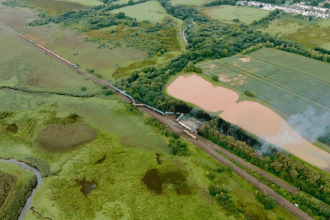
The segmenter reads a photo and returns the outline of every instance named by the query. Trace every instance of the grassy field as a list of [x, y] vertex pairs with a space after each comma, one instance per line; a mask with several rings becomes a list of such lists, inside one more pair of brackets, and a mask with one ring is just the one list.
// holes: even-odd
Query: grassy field
[[315, 22], [310, 21], [302, 19], [303, 18], [296, 18], [293, 16], [289, 14], [285, 14], [281, 16], [281, 17], [269, 22], [266, 26], [262, 26], [258, 29], [263, 32], [271, 34], [273, 36], [285, 37], [291, 34], [293, 34], [297, 31], [306, 27], [312, 24], [315, 24]]
[[158, 1], [150, 1], [145, 3], [129, 6], [111, 11], [112, 14], [116, 14], [120, 12], [124, 12], [127, 16], [132, 17], [137, 19], [137, 21], [141, 21], [148, 20], [152, 22], [161, 22], [165, 17], [169, 16], [166, 12], [164, 8], [162, 7]]
[[180, 5], [186, 5], [197, 6], [201, 6], [205, 4], [206, 3], [212, 2], [214, 0], [172, 0], [170, 1], [173, 6]]
[[17, 219], [19, 210], [24, 206], [25, 201], [29, 196], [32, 189], [36, 183], [36, 179], [34, 173], [26, 171], [18, 165], [16, 165], [4, 162], [0, 162], [0, 219]]
[[305, 46], [314, 48], [318, 46], [326, 49], [330, 49], [330, 42], [329, 44], [330, 38], [330, 19], [326, 19], [312, 25], [310, 25], [304, 28], [302, 28], [291, 34], [290, 34], [283, 36], [286, 39], [294, 41], [299, 43]]
[[[101, 92], [101, 89], [97, 85], [85, 80], [85, 78], [76, 73], [76, 72], [61, 64], [22, 41], [5, 32], [0, 29], [0, 45], [2, 49], [0, 52], [0, 80], [1, 78], [0, 86], [10, 86], [18, 88], [27, 88], [33, 90], [55, 92], [60, 92], [73, 94], [91, 94]], [[84, 92], [80, 91], [82, 87], [86, 87], [88, 89]]]
[[[53, 15], [57, 14], [61, 14], [61, 13], [74, 10], [83, 8], [85, 6], [77, 2], [81, 2], [79, 0], [73, 1], [64, 1], [50, 0], [44, 1], [46, 0], [27, 0], [28, 4], [38, 9], [44, 10], [48, 12]], [[85, 1], [87, 0], [83, 0], [83, 2]], [[91, 0], [94, 1], [96, 0]]]
[[[68, 219], [126, 219], [133, 216], [137, 219], [173, 219], [179, 216], [183, 219], [244, 219], [249, 216], [258, 219], [294, 218], [279, 206], [270, 211], [263, 210], [263, 206], [255, 199], [255, 189], [244, 180], [232, 173], [228, 173], [224, 167], [206, 155], [198, 148], [188, 143], [188, 147], [191, 155], [187, 157], [176, 157], [169, 154], [169, 150], [167, 146], [169, 139], [159, 134], [160, 130], [146, 125], [145, 121], [148, 117], [134, 110], [130, 111], [127, 104], [115, 97], [108, 97], [102, 96], [86, 99], [49, 95], [45, 96], [28, 94], [12, 91], [0, 91], [0, 110], [1, 114], [0, 129], [5, 130], [10, 125], [16, 124], [17, 133], [6, 131], [0, 133], [0, 157], [14, 157], [18, 159], [36, 162], [38, 157], [38, 167], [43, 166], [43, 173], [48, 175], [33, 199], [33, 206], [35, 211], [39, 212], [42, 216], [54, 219], [63, 219], [61, 215]], [[63, 128], [80, 128], [87, 125], [98, 134], [93, 140], [57, 151], [37, 145], [39, 138], [47, 134], [47, 129], [54, 129], [54, 126], [63, 126]], [[233, 215], [227, 212], [209, 196], [207, 188], [210, 184], [220, 185], [226, 188], [236, 207], [241, 208], [244, 214]], [[158, 170], [162, 183], [160, 193], [155, 193], [153, 188], [148, 187], [145, 176], [154, 169]], [[82, 182], [93, 182], [97, 187], [85, 196], [82, 192], [87, 185], [81, 185]], [[31, 210], [25, 219], [37, 219], [36, 215]], [[215, 178], [207, 178], [209, 172], [215, 172]], [[54, 141], [59, 138], [48, 134], [48, 139]], [[71, 129], [65, 129], [63, 133], [70, 133]], [[69, 137], [61, 135], [63, 141]]]
[[64, 2], [71, 2], [78, 3], [83, 5], [92, 6], [102, 5], [103, 3], [101, 1], [97, 0], [61, 0]]
[[[112, 74], [116, 69], [118, 67], [124, 67], [136, 62], [140, 61], [146, 57], [147, 53], [143, 51], [132, 48], [118, 47], [111, 47], [112, 49], [105, 47], [98, 49], [99, 43], [88, 42], [83, 39], [88, 36], [84, 34], [77, 34], [72, 30], [60, 28], [60, 25], [55, 24], [33, 27], [26, 26], [26, 24], [36, 19], [37, 17], [37, 11], [27, 8], [13, 8], [0, 5], [0, 21], [32, 39], [37, 42], [74, 63], [79, 64], [81, 68], [86, 69], [88, 68], [96, 70], [96, 72], [107, 78], [112, 79]], [[97, 59], [92, 59], [89, 57], [97, 57]]]
[[224, 6], [220, 6], [204, 9], [203, 12], [208, 16], [213, 19], [216, 19], [222, 22], [231, 24], [236, 23], [232, 21], [234, 20], [232, 19], [239, 19], [239, 21], [247, 24], [251, 24], [254, 20], [258, 20], [268, 15], [269, 13], [268, 11], [262, 10], [257, 9], [252, 7], [246, 7], [232, 6], [226, 5]]
[[[326, 95], [329, 93], [323, 91], [330, 91], [330, 83], [326, 80], [330, 80], [326, 76], [326, 70], [329, 66], [325, 66], [324, 72], [309, 71], [314, 65], [314, 69], [322, 69], [318, 67], [327, 64], [307, 58], [301, 57], [303, 62], [297, 61], [300, 56], [294, 56], [288, 53], [265, 48], [245, 56], [238, 55], [216, 61], [211, 61], [203, 63], [199, 65], [203, 70], [204, 73], [210, 77], [214, 75], [218, 75], [220, 81], [234, 88], [242, 91], [251, 90], [255, 92], [260, 100], [264, 101], [287, 115], [291, 115], [300, 112], [304, 112], [307, 106], [315, 107], [319, 114], [329, 111], [330, 102]], [[248, 58], [248, 62], [243, 62], [240, 58]], [[311, 68], [304, 68], [304, 65], [309, 65]], [[283, 62], [283, 66], [279, 66]], [[258, 57], [262, 60], [257, 59]], [[300, 63], [307, 62], [304, 64]]]

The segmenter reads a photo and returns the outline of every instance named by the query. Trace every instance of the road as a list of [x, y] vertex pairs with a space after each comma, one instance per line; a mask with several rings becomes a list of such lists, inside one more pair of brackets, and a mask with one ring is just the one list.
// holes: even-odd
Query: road
[[186, 44], [188, 45], [189, 44], [186, 38], [185, 33], [186, 29], [185, 28], [182, 32], [182, 37]]
[[[266, 178], [271, 180], [277, 183], [285, 188], [294, 192], [295, 190], [294, 188], [262, 171], [261, 170], [246, 162], [234, 155], [201, 137], [197, 140], [191, 138], [185, 134], [183, 132], [182, 128], [172, 119], [168, 116], [163, 116], [147, 108], [143, 107], [139, 107], [140, 110], [144, 112], [162, 122], [170, 127], [173, 131], [177, 133], [182, 137], [188, 140], [196, 145], [209, 155], [218, 161], [226, 166], [231, 165], [233, 171], [248, 182], [252, 184], [262, 192], [266, 193], [271, 197], [275, 199], [282, 207], [286, 209], [292, 214], [298, 218], [304, 220], [312, 220], [312, 218], [295, 206], [279, 195], [267, 186], [252, 176], [217, 152], [215, 151], [218, 150], [224, 153], [228, 156], [236, 161], [241, 163], [249, 168], [254, 170], [258, 172]], [[0, 28], [4, 29], [4, 30], [27, 43], [65, 65], [83, 75], [94, 82], [101, 85], [106, 85], [108, 89], [114, 89], [107, 81], [99, 79], [81, 69], [77, 69], [54, 56], [31, 43], [18, 36], [18, 33], [0, 23]], [[131, 102], [132, 101], [120, 93], [116, 93], [127, 102]]]

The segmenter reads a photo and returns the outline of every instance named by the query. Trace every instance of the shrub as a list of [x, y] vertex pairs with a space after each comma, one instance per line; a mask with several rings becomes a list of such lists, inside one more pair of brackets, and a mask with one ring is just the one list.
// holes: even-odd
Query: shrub
[[246, 95], [250, 97], [256, 97], [256, 92], [249, 90], [247, 90], [243, 93]]
[[85, 87], [81, 87], [81, 91], [86, 91], [88, 89]]
[[212, 78], [213, 81], [219, 81], [219, 77], [217, 75], [213, 75]]

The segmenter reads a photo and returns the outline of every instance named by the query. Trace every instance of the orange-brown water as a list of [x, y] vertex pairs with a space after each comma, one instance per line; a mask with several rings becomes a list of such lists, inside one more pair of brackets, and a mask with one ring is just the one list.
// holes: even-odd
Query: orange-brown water
[[256, 102], [246, 101], [237, 103], [239, 97], [237, 93], [231, 90], [216, 86], [213, 85], [195, 74], [188, 76], [180, 76], [168, 87], [167, 92], [174, 97], [193, 103], [208, 111], [217, 112], [222, 110], [221, 117], [225, 120], [236, 125], [269, 142], [280, 147], [313, 165], [317, 166], [325, 170], [330, 170], [330, 154], [327, 152], [313, 145], [303, 138], [296, 132], [277, 114], [270, 109]]

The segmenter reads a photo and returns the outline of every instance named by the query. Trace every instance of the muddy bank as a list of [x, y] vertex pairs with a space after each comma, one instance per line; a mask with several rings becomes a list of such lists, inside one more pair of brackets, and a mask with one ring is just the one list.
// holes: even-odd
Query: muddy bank
[[283, 118], [270, 109], [256, 102], [246, 101], [237, 103], [239, 97], [237, 93], [231, 90], [216, 86], [213, 85], [195, 74], [188, 76], [180, 76], [169, 86], [167, 92], [174, 97], [193, 103], [208, 111], [214, 112], [223, 111], [221, 114], [221, 118], [244, 129], [249, 132], [267, 141], [272, 144], [276, 145], [313, 165], [323, 169], [329, 171], [330, 167], [330, 154], [327, 152], [313, 145], [303, 138], [287, 124]]
[[30, 209], [32, 201], [32, 197], [33, 197], [36, 191], [40, 186], [43, 181], [40, 171], [23, 162], [18, 161], [14, 159], [7, 160], [3, 159], [0, 159], [1, 162], [6, 162], [18, 165], [20, 165], [23, 169], [34, 172], [37, 178], [37, 185], [33, 190], [30, 196], [27, 200], [19, 216], [18, 220], [22, 220]]

